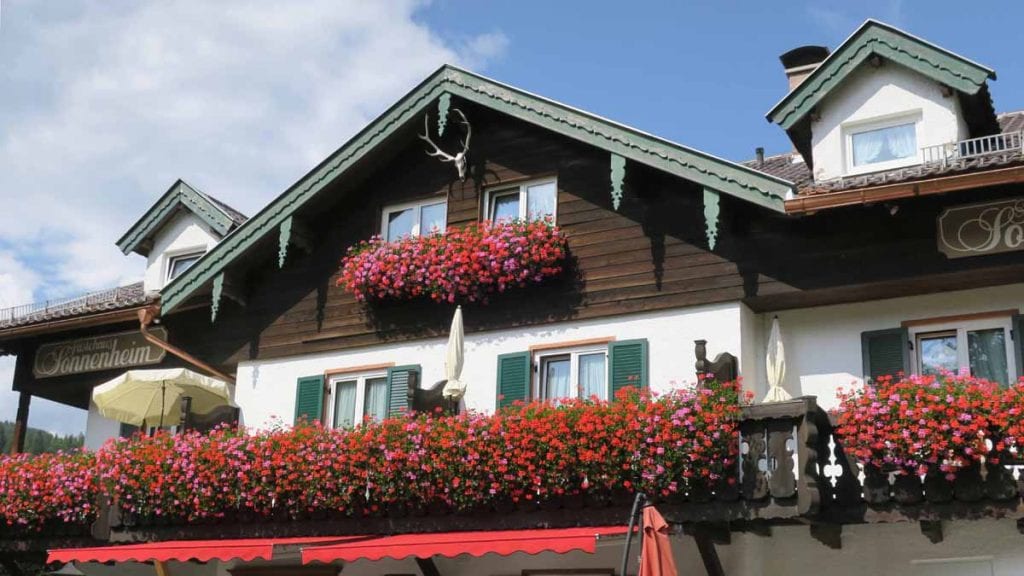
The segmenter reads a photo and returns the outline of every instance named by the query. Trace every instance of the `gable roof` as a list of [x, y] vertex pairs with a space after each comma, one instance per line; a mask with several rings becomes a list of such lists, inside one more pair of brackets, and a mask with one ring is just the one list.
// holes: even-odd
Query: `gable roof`
[[402, 127], [414, 119], [443, 94], [452, 95], [608, 151], [633, 161], [654, 167], [714, 190], [746, 200], [779, 212], [784, 212], [784, 199], [793, 194], [793, 184], [742, 165], [689, 148], [446, 64], [435, 72], [247, 222], [223, 240], [187, 271], [162, 289], [162, 309], [166, 313], [183, 303], [197, 290], [208, 285], [236, 259], [262, 238], [275, 233], [281, 224], [334, 180], [343, 176], [347, 170]]
[[848, 38], [813, 71], [803, 82], [784, 97], [766, 114], [767, 119], [787, 130], [791, 129], [848, 76], [859, 65], [873, 55], [886, 58], [968, 95], [975, 95], [984, 87], [987, 79], [996, 79], [996, 73], [991, 69], [885, 23], [869, 19]]
[[151, 247], [153, 235], [163, 226], [181, 209], [189, 210], [198, 217], [214, 231], [222, 237], [247, 220], [246, 216], [220, 201], [199, 191], [179, 178], [116, 243], [125, 255], [134, 252], [146, 257]]

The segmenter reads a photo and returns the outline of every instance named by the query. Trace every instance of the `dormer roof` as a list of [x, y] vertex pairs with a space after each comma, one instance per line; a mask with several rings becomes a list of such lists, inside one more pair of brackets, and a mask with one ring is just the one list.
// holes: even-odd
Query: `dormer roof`
[[833, 52], [798, 86], [781, 99], [767, 114], [768, 120], [789, 131], [830, 93], [840, 85], [854, 69], [873, 56], [881, 57], [906, 67], [969, 96], [977, 95], [986, 88], [986, 80], [997, 78], [994, 70], [885, 23], [870, 19], [862, 25]]
[[198, 217], [218, 235], [223, 237], [249, 219], [243, 214], [217, 199], [202, 192], [184, 181], [179, 179], [151, 206], [141, 218], [132, 225], [116, 243], [125, 255], [134, 252], [146, 257], [152, 247], [154, 237], [171, 219], [182, 211], [187, 211]]

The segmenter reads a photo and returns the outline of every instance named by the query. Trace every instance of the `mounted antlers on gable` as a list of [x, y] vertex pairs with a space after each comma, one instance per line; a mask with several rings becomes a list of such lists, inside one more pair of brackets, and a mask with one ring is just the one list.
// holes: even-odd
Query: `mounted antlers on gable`
[[453, 162], [457, 170], [460, 180], [465, 180], [467, 164], [466, 155], [468, 151], [472, 132], [470, 124], [466, 117], [461, 110], [456, 108], [451, 110], [460, 117], [460, 123], [464, 125], [466, 129], [466, 135], [464, 140], [460, 140], [463, 146], [462, 150], [454, 155], [449, 154], [440, 149], [432, 140], [429, 135], [430, 131], [429, 126], [429, 113], [426, 113], [424, 117], [425, 132], [418, 135], [420, 139], [424, 140], [433, 147], [434, 151], [427, 151], [428, 156], [439, 157], [444, 162]]

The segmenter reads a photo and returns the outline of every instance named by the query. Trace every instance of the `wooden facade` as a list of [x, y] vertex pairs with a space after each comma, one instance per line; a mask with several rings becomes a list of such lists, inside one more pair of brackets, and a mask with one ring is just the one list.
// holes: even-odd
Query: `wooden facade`
[[1024, 189], [1011, 186], [909, 200], [902, 203], [838, 209], [801, 217], [782, 215], [732, 197], [722, 197], [718, 245], [708, 250], [700, 188], [687, 181], [629, 162], [623, 204], [615, 211], [610, 198], [609, 153], [466, 102], [461, 103], [474, 127], [470, 177], [460, 183], [452, 166], [425, 155], [423, 143], [409, 130], [401, 145], [380, 152], [372, 165], [363, 166], [357, 179], [331, 184], [335, 188], [301, 218], [314, 237], [311, 254], [297, 253], [281, 271], [274, 264], [275, 243], [268, 241], [248, 256], [244, 306], [226, 299], [211, 334], [236, 346], [230, 357], [214, 359], [229, 365], [241, 360], [274, 358], [446, 335], [453, 306], [426, 302], [359, 303], [334, 284], [346, 248], [380, 231], [381, 210], [386, 205], [428, 198], [448, 199], [448, 226], [460, 226], [483, 217], [485, 191], [534, 179], [558, 178], [557, 222], [568, 236], [572, 263], [565, 277], [542, 286], [495, 295], [489, 304], [467, 306], [467, 331], [494, 330], [574, 319], [586, 319], [742, 300], [757, 312], [1011, 283], [1024, 279], [1024, 252], [951, 260], [936, 250], [935, 219], [943, 207], [984, 199], [1021, 195]]

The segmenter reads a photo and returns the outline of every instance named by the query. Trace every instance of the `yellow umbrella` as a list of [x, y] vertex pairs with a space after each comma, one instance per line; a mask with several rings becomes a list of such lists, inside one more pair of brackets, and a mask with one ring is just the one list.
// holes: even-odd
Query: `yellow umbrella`
[[769, 391], [762, 402], [777, 402], [790, 400], [791, 396], [782, 386], [786, 370], [785, 354], [778, 317], [776, 316], [772, 322], [766, 356], [766, 367]]
[[445, 377], [447, 381], [442, 392], [444, 398], [457, 401], [464, 396], [466, 389], [465, 383], [460, 380], [464, 361], [464, 332], [461, 306], [459, 306], [454, 313], [450, 331], [445, 360]]
[[134, 426], [153, 425], [167, 426], [181, 424], [180, 402], [182, 397], [191, 397], [191, 411], [198, 414], [206, 414], [219, 407], [231, 404], [231, 393], [227, 383], [184, 368], [172, 369], [131, 370], [93, 389], [92, 398], [101, 416]]

